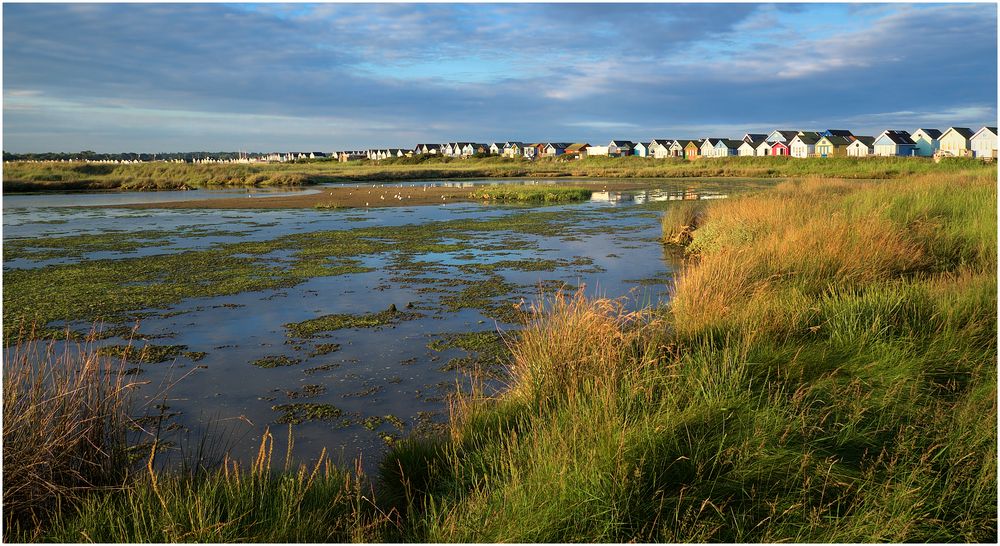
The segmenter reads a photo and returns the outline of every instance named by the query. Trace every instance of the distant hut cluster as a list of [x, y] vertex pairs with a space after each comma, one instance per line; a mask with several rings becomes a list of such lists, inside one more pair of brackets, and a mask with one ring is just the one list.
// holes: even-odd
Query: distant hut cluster
[[767, 133], [746, 133], [741, 139], [712, 137], [696, 139], [676, 139], [660, 138], [644, 142], [616, 139], [606, 144], [592, 144], [585, 142], [539, 142], [531, 143], [516, 141], [481, 143], [470, 142], [422, 143], [408, 149], [394, 148], [345, 151], [335, 154], [340, 161], [363, 159], [374, 160], [429, 155], [458, 158], [487, 155], [534, 160], [549, 157], [579, 158], [588, 157], [636, 157], [697, 159], [737, 156], [786, 156], [794, 158], [864, 157], [868, 156], [923, 157], [972, 157], [992, 160], [997, 158], [997, 127], [983, 127], [977, 131], [961, 127], [950, 127], [943, 132], [937, 129], [920, 128], [911, 133], [905, 130], [889, 129], [875, 136], [855, 135], [850, 130], [828, 129], [824, 131], [776, 130]]

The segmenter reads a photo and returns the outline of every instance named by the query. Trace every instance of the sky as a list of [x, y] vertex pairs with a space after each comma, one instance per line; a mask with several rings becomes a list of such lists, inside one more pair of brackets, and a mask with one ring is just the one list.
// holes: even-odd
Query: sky
[[13, 152], [319, 151], [412, 146], [424, 142], [521, 140], [604, 143], [613, 139], [740, 137], [745, 133], [785, 129], [820, 130], [842, 127], [864, 135], [877, 135], [881, 130], [997, 125], [997, 4], [70, 4], [3, 4], [3, 150]]

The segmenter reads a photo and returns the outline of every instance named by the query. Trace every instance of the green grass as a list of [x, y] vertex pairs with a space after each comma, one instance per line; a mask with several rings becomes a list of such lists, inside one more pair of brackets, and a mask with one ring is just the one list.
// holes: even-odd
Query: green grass
[[474, 199], [539, 203], [559, 203], [590, 200], [592, 190], [564, 187], [535, 187], [529, 186], [507, 187], [499, 185], [491, 185], [473, 192], [470, 197]]
[[[151, 542], [162, 543], [185, 542], [311, 542], [316, 543], [370, 541], [387, 521], [370, 503], [371, 491], [364, 488], [364, 477], [336, 469], [324, 456], [309, 466], [294, 464], [287, 451], [283, 467], [272, 468], [273, 437], [268, 432], [263, 437], [257, 461], [247, 469], [230, 462], [217, 470], [201, 469], [187, 472], [159, 473], [148, 468], [125, 487], [111, 494], [91, 496], [71, 510], [73, 516], [60, 519], [41, 539], [56, 542]], [[32, 538], [24, 535], [13, 535], [14, 539]]]
[[5, 192], [28, 191], [59, 191], [89, 189], [122, 189], [141, 190], [191, 188], [211, 186], [297, 186], [329, 182], [440, 179], [444, 178], [577, 177], [634, 178], [696, 177], [737, 177], [778, 178], [802, 176], [817, 176], [855, 178], [896, 178], [925, 173], [945, 173], [971, 169], [989, 170], [993, 167], [971, 159], [947, 159], [938, 164], [926, 158], [831, 158], [739, 157], [704, 159], [693, 161], [631, 157], [620, 158], [596, 157], [579, 160], [545, 158], [534, 161], [495, 157], [458, 159], [436, 157], [341, 163], [328, 161], [284, 164], [194, 164], [152, 163], [117, 165], [100, 165], [81, 163], [41, 163], [9, 162], [4, 164], [3, 188]]
[[703, 224], [693, 232], [688, 266], [678, 277], [674, 305], [664, 314], [629, 314], [611, 301], [557, 300], [524, 331], [514, 349], [511, 390], [498, 398], [470, 401], [457, 411], [448, 436], [400, 443], [382, 463], [382, 501], [408, 515], [396, 539], [405, 541], [528, 542], [722, 541], [727, 542], [847, 542], [994, 541], [996, 537], [996, 181], [993, 173], [926, 177], [883, 183], [817, 181], [781, 186], [754, 196], [709, 204]]

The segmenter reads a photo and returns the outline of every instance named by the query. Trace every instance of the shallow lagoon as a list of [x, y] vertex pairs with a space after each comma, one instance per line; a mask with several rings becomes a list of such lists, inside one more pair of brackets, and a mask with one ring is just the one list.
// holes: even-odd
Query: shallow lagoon
[[[413, 432], [428, 432], [448, 419], [448, 395], [475, 382], [490, 392], [503, 390], [503, 368], [462, 348], [439, 348], [449, 333], [498, 332], [509, 338], [518, 329], [516, 303], [524, 310], [544, 292], [582, 287], [589, 296], [626, 297], [634, 307], [665, 301], [668, 281], [675, 265], [659, 243], [659, 211], [676, 199], [721, 197], [734, 188], [689, 191], [682, 187], [643, 192], [597, 192], [590, 203], [536, 208], [488, 206], [467, 203], [363, 210], [137, 210], [105, 208], [12, 207], [4, 200], [5, 272], [67, 266], [93, 260], [123, 260], [216, 248], [225, 244], [272, 240], [297, 235], [333, 234], [361, 228], [399, 228], [401, 232], [416, 226], [456, 230], [426, 248], [412, 241], [354, 257], [359, 271], [311, 278], [284, 286], [217, 296], [185, 298], [164, 308], [144, 309], [132, 345], [184, 345], [183, 355], [170, 362], [127, 364], [145, 384], [136, 397], [151, 416], [162, 415], [161, 434], [176, 445], [196, 444], [207, 428], [219, 448], [231, 441], [236, 458], [250, 458], [266, 426], [281, 439], [288, 427], [279, 421], [294, 420], [296, 457], [313, 458], [324, 447], [347, 462], [363, 454], [363, 465], [371, 471], [388, 443]], [[330, 315], [375, 315], [394, 305], [396, 310], [383, 325], [320, 331], [314, 337], [296, 338], [287, 325]], [[284, 267], [296, 252], [280, 247], [255, 257], [264, 265]], [[73, 247], [76, 235], [108, 236], [107, 248]], [[97, 347], [129, 343], [127, 334], [93, 342]], [[75, 320], [65, 324], [78, 332], [89, 331], [91, 320]], [[475, 222], [499, 218], [512, 220], [484, 227]], [[288, 404], [324, 404], [326, 413], [309, 411], [318, 407]], [[48, 247], [41, 242], [54, 237], [68, 238]], [[155, 428], [157, 419], [146, 420], [147, 430]]]

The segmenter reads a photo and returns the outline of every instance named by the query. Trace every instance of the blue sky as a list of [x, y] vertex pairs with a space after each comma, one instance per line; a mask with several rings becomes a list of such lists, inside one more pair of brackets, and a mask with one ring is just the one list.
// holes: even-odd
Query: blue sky
[[412, 145], [419, 142], [518, 140], [605, 142], [612, 139], [731, 137], [778, 128], [805, 129], [848, 128], [861, 135], [896, 128], [996, 125], [997, 114], [997, 5], [985, 4], [105, 4], [3, 4], [3, 149], [11, 152], [92, 150], [102, 152], [329, 150]]

